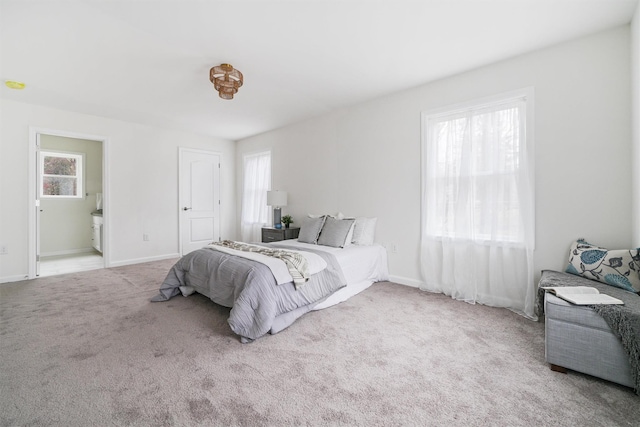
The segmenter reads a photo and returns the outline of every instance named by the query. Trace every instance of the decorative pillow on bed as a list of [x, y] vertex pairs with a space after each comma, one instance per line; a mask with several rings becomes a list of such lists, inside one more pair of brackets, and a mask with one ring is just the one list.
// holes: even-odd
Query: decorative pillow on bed
[[636, 293], [640, 293], [640, 248], [628, 250], [610, 250], [593, 245], [580, 238], [572, 245], [569, 257], [569, 263], [565, 271], [572, 274], [595, 280]]
[[355, 226], [354, 228], [352, 242], [357, 245], [372, 245], [374, 242], [376, 222], [377, 222], [377, 218], [356, 217], [355, 222]]
[[354, 225], [355, 221], [354, 219], [336, 219], [332, 217], [328, 217], [325, 221], [318, 240], [318, 244], [333, 247], [344, 247], [347, 243], [347, 239]]
[[305, 218], [302, 224], [299, 232], [298, 241], [305, 243], [318, 244], [318, 237], [322, 228], [326, 218], [323, 216], [321, 217], [309, 217]]
[[354, 222], [350, 229], [345, 242], [344, 247], [345, 247], [349, 246], [353, 244], [353, 235], [355, 227], [355, 222], [356, 218], [352, 217], [347, 217], [341, 212], [339, 212], [334, 215], [330, 215], [333, 217], [339, 220], [353, 220]]

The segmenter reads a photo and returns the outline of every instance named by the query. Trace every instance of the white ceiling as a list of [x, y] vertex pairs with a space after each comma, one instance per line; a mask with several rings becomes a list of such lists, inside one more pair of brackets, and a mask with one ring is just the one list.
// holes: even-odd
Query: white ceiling
[[[513, 56], [630, 22], [639, 0], [341, 0], [198, 0], [45, 0], [0, 0], [0, 79], [24, 81], [28, 87], [20, 92], [1, 86], [0, 97], [150, 125], [175, 128], [233, 140], [237, 140], [344, 107], [403, 90]], [[233, 101], [221, 100], [208, 79], [210, 67], [227, 62], [243, 72], [246, 81]]]

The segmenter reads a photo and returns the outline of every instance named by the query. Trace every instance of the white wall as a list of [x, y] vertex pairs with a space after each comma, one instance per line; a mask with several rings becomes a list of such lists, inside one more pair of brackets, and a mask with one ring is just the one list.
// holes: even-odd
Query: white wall
[[633, 204], [632, 208], [633, 228], [632, 234], [633, 238], [632, 243], [634, 247], [640, 247], [640, 4], [637, 5], [631, 27], [631, 46], [632, 66], [631, 70], [632, 86], [632, 136], [633, 142], [632, 171], [632, 197]]
[[[273, 188], [289, 191], [291, 202], [283, 211], [299, 219], [308, 213], [332, 213], [340, 211], [347, 215], [378, 216], [377, 242], [397, 245], [398, 252], [389, 254], [390, 273], [396, 281], [414, 285], [420, 282], [418, 258], [420, 226], [420, 112], [530, 86], [535, 89], [536, 235], [535, 269], [564, 269], [570, 242], [582, 236], [597, 244], [614, 248], [627, 248], [631, 243], [631, 168], [629, 27], [626, 26], [501, 62], [305, 122], [239, 141], [237, 149], [238, 162], [245, 152], [273, 148]], [[241, 180], [241, 167], [237, 167], [239, 184]]]
[[[7, 100], [1, 100], [0, 113], [0, 243], [8, 248], [8, 254], [0, 255], [0, 281], [16, 280], [28, 274], [29, 247], [28, 243], [29, 191], [28, 187], [29, 127], [34, 127], [108, 137], [109, 184], [105, 210], [110, 222], [108, 257], [112, 266], [176, 256], [179, 252], [178, 232], [178, 147], [186, 147], [216, 151], [222, 154], [221, 192], [222, 204], [222, 238], [234, 239], [236, 226], [235, 195], [235, 142], [176, 131], [162, 129]], [[142, 241], [143, 232], [149, 234], [149, 241]]]
[[[294, 226], [300, 226], [300, 212], [323, 213], [328, 209], [332, 212], [338, 208], [338, 193], [334, 190], [339, 186], [338, 171], [338, 150], [335, 132], [336, 122], [334, 116], [327, 116], [312, 122], [290, 126], [279, 131], [265, 134], [259, 137], [243, 141], [240, 145], [243, 151], [237, 155], [236, 165], [237, 175], [237, 194], [242, 195], [243, 155], [271, 149], [272, 169], [272, 189], [288, 191], [288, 205], [282, 208], [282, 215], [294, 213]], [[237, 211], [240, 216], [241, 210], [241, 197], [237, 196], [238, 206]], [[240, 223], [236, 234], [240, 235]]]

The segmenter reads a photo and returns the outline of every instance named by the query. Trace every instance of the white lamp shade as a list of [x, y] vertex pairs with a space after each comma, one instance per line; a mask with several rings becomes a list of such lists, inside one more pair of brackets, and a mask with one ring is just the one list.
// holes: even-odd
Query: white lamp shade
[[274, 207], [281, 207], [287, 205], [287, 192], [284, 191], [275, 190], [271, 191], [267, 191], [267, 205]]

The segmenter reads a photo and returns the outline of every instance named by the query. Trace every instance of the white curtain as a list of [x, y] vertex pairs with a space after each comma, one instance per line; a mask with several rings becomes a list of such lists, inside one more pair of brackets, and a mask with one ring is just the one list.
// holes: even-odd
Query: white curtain
[[241, 240], [244, 242], [261, 242], [261, 228], [269, 222], [269, 209], [267, 205], [267, 192], [270, 188], [271, 182], [271, 159], [270, 152], [256, 153], [244, 156], [244, 172], [242, 202], [241, 227]]
[[518, 98], [455, 112], [424, 117], [421, 252], [421, 268], [425, 290], [442, 293], [463, 301], [507, 308], [534, 319], [535, 289], [533, 278], [534, 221], [534, 195], [532, 173], [532, 150], [527, 146], [526, 123], [526, 97]]

